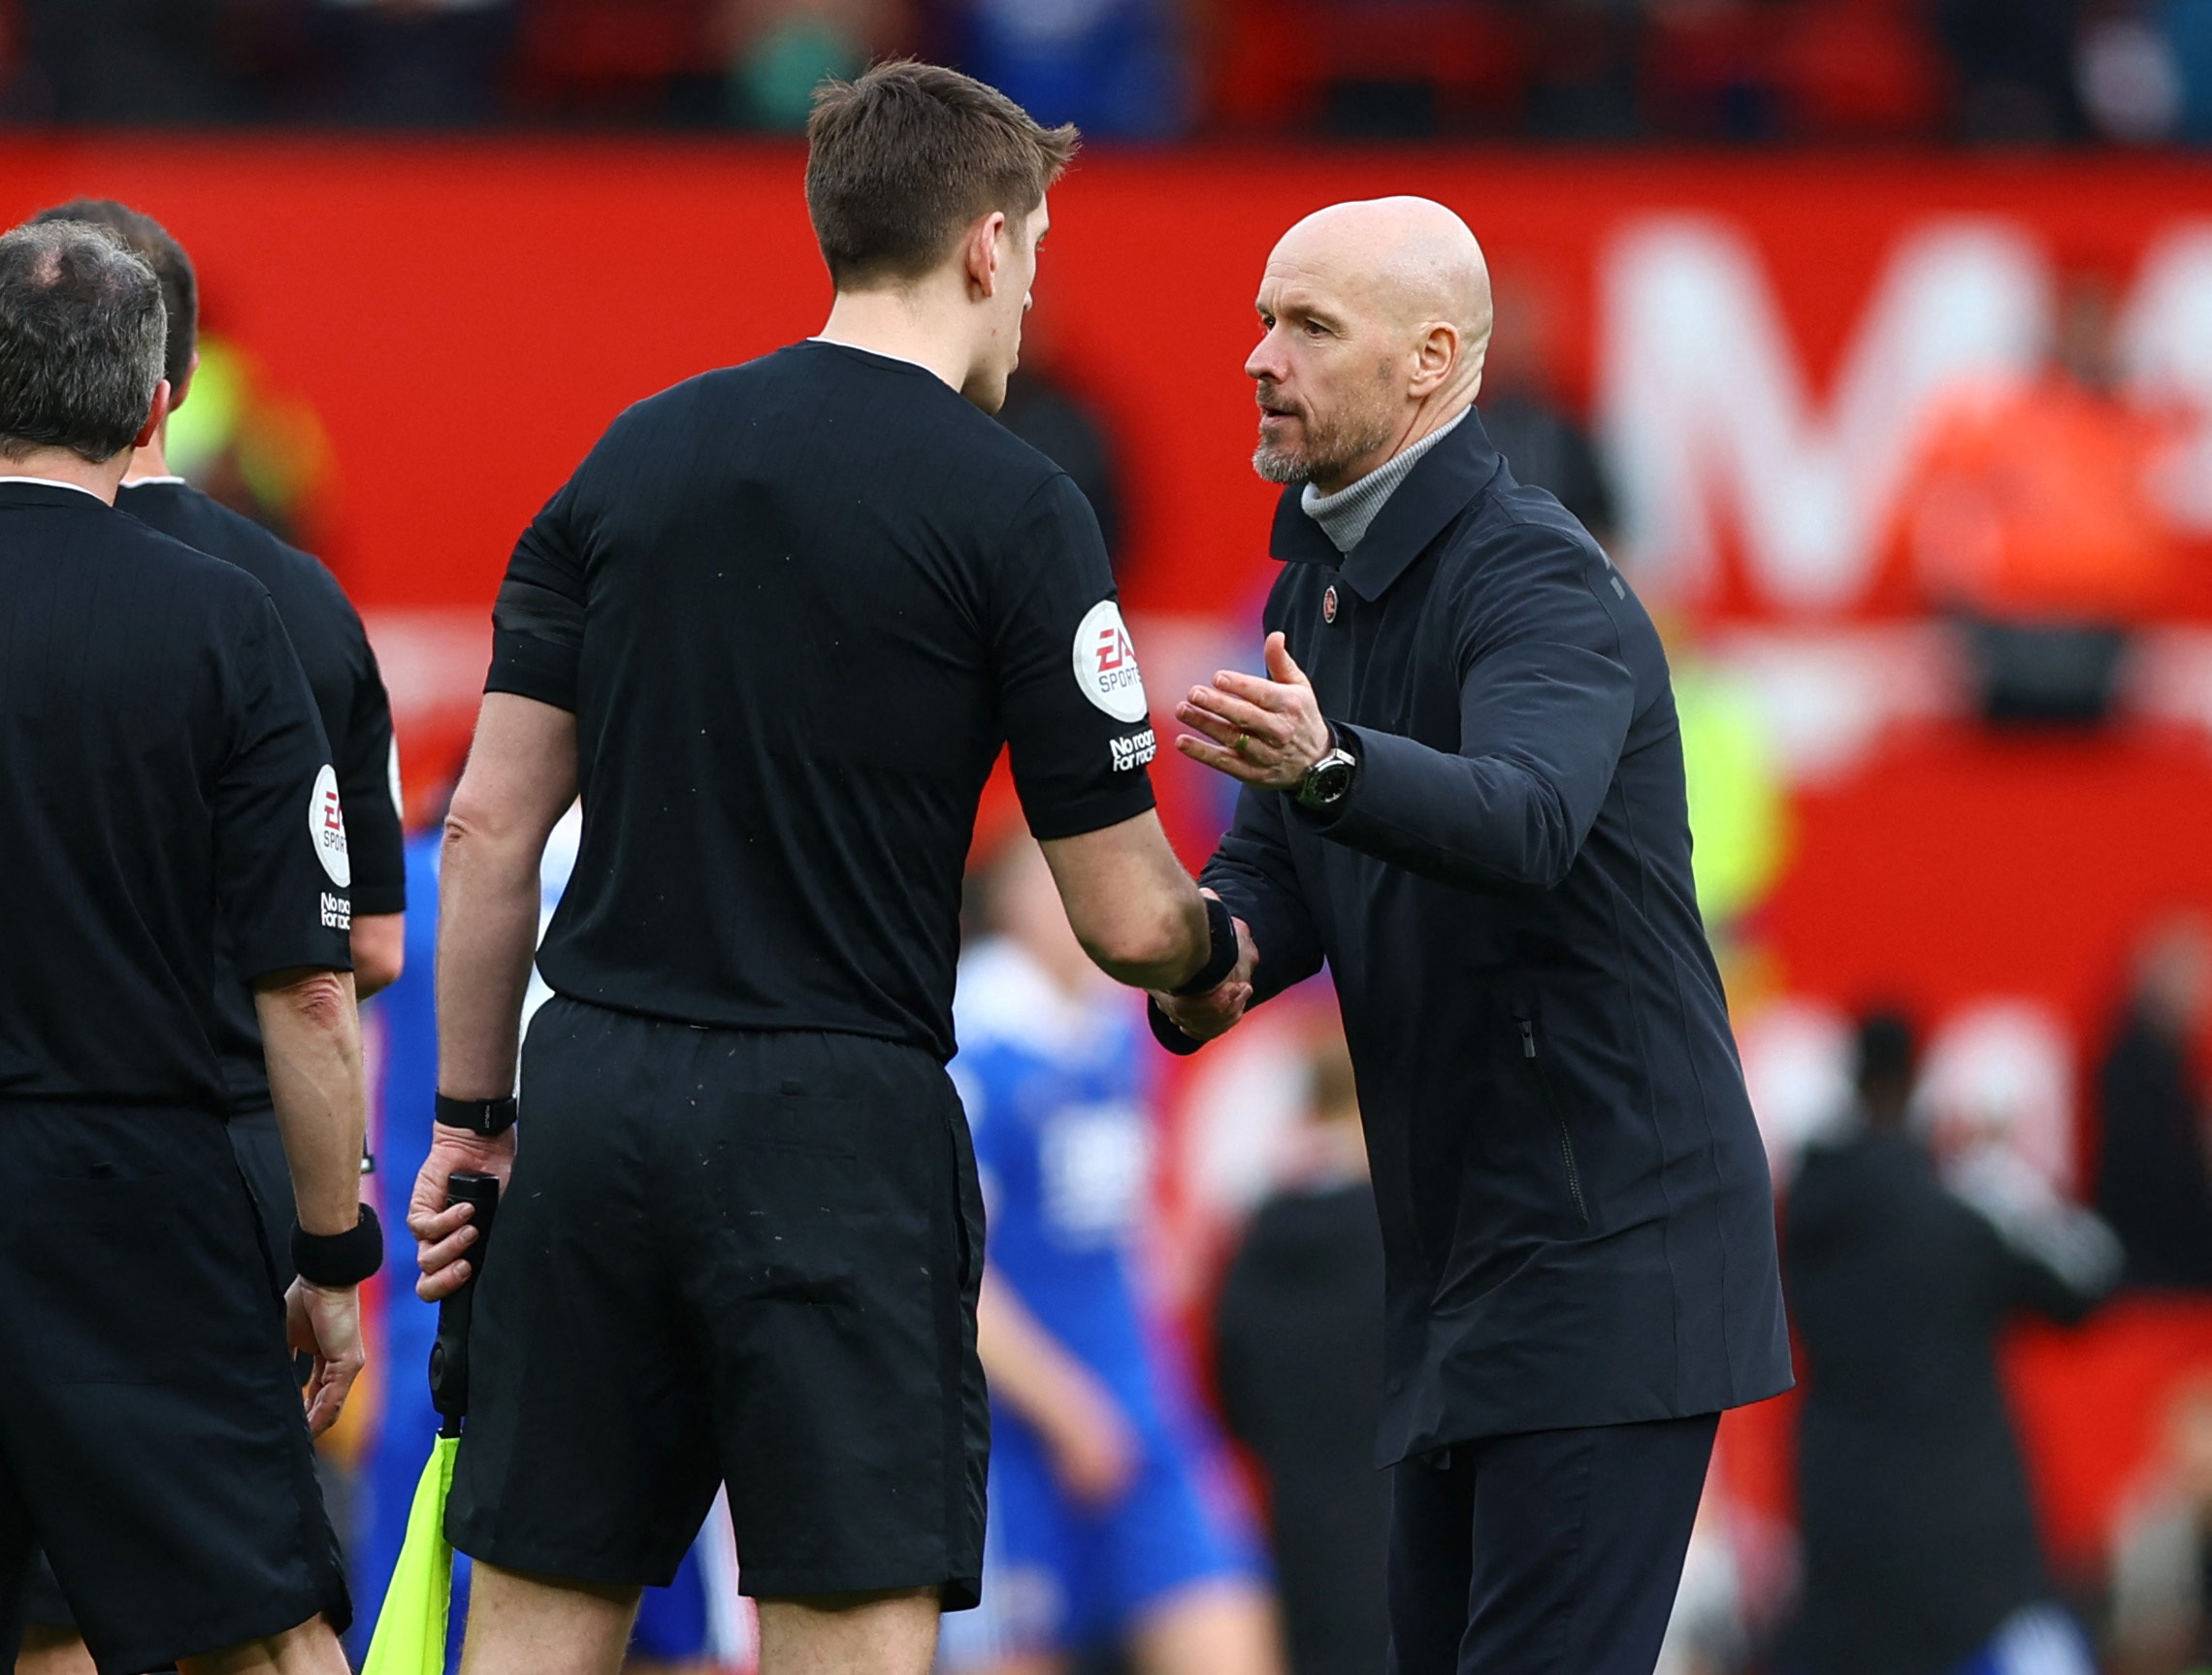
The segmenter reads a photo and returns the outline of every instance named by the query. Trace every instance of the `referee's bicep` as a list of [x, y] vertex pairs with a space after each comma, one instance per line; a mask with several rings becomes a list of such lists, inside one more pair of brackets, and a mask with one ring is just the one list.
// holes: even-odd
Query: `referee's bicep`
[[265, 597], [249, 612], [231, 647], [231, 721], [227, 750], [216, 774], [213, 803], [217, 891], [240, 974], [248, 980], [293, 967], [350, 969], [351, 871], [342, 803], [322, 724], [307, 681], [272, 603]]
[[1147, 769], [1156, 747], [1133, 646], [1120, 612], [1111, 573], [1094, 515], [1069, 477], [1057, 474], [1033, 494], [1008, 534], [993, 590], [993, 651], [1014, 779], [1031, 833], [1042, 841], [1078, 836], [1122, 822], [1153, 807], [1155, 800]]
[[573, 479], [545, 506], [519, 539], [496, 599], [493, 612], [494, 651], [485, 690], [511, 693], [572, 711], [576, 708], [577, 670], [583, 642], [587, 583], [586, 565], [572, 532]]

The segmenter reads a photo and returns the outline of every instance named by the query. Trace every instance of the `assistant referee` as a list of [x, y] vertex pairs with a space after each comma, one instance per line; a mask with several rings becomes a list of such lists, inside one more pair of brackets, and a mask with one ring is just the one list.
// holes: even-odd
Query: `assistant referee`
[[[243, 569], [266, 586], [308, 679], [330, 749], [344, 814], [349, 856], [350, 945], [357, 998], [365, 1000], [397, 978], [404, 959], [405, 867], [397, 759], [388, 698], [359, 616], [327, 568], [170, 472], [167, 452], [169, 418], [185, 400], [197, 368], [198, 279], [188, 254], [157, 220], [112, 200], [81, 198], [35, 214], [29, 224], [81, 220], [104, 227], [149, 266], [160, 285], [166, 325], [164, 376], [170, 386], [169, 412], [132, 456], [115, 502], [118, 509], [186, 544]], [[281, 1286], [293, 1279], [289, 1240], [295, 1225], [292, 1185], [275, 1111], [251, 989], [233, 969], [227, 939], [218, 926], [216, 1043], [230, 1100], [227, 1133], [260, 1212], [265, 1248]], [[26, 1652], [16, 1675], [47, 1675], [84, 1667], [68, 1605], [44, 1561], [35, 1564], [25, 1592]]]
[[497, 604], [490, 687], [447, 827], [439, 960], [441, 1124], [413, 1203], [429, 1297], [466, 1271], [464, 1212], [436, 1213], [450, 1169], [508, 1167], [517, 1015], [531, 963], [542, 838], [580, 787], [585, 820], [575, 871], [537, 961], [556, 997], [536, 1015], [521, 1064], [527, 1133], [476, 1303], [472, 1398], [446, 1522], [475, 1566], [466, 1663], [472, 1675], [614, 1671], [641, 1583], [666, 1583], [725, 1480], [748, 1591], [761, 1596], [764, 1669], [919, 1675], [930, 1665], [938, 1610], [973, 1605], [981, 1572], [988, 1411], [973, 1341], [983, 1215], [965, 1121], [947, 1074], [961, 873], [982, 788], [1002, 744], [1078, 936], [1101, 967], [1127, 983], [1214, 986], [1239, 964], [1235, 932], [1176, 863], [1152, 806], [1148, 707], [1094, 517], [1068, 476], [992, 421], [1014, 367], [1051, 185], [1075, 147], [992, 89], [951, 71], [901, 62], [824, 88], [809, 125], [808, 206], [837, 294], [821, 337], [670, 388], [623, 414], [520, 540]]
[[[160, 1667], [339, 1675], [349, 1600], [314, 1477], [309, 1432], [333, 1422], [361, 1363], [355, 1286], [376, 1267], [381, 1240], [357, 1193], [364, 1087], [344, 924], [351, 913], [342, 807], [310, 694], [265, 587], [113, 509], [118, 480], [166, 410], [163, 304], [152, 273], [104, 229], [64, 221], [0, 236], [0, 1199], [12, 1207], [0, 1221], [0, 1666], [16, 1659], [22, 1569], [40, 1541], [103, 1675]], [[280, 1295], [222, 1124], [229, 1100], [215, 1042], [218, 927], [254, 999], [301, 1223], [292, 1252], [303, 1278]], [[305, 1413], [293, 1378], [289, 1341], [316, 1357]]]

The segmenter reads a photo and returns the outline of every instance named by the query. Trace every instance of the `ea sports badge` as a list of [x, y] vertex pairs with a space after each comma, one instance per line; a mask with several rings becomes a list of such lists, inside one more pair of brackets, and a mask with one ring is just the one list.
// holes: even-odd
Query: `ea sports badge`
[[311, 791], [308, 813], [309, 830], [317, 859], [332, 882], [341, 889], [350, 888], [350, 864], [341, 798], [333, 767], [326, 765], [320, 769]]
[[1133, 646], [1115, 601], [1105, 600], [1092, 607], [1077, 627], [1072, 649], [1073, 672], [1080, 689], [1091, 704], [1118, 721], [1133, 724], [1144, 720], [1150, 711]]
[[1325, 590], [1322, 602], [1322, 611], [1324, 622], [1333, 624], [1338, 614], [1339, 605], [1337, 588], [1332, 584]]

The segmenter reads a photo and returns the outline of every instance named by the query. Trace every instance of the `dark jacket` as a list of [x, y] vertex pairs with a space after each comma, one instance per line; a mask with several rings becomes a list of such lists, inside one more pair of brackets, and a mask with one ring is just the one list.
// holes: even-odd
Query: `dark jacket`
[[1266, 608], [1361, 767], [1351, 793], [1330, 819], [1316, 818], [1284, 794], [1248, 791], [1205, 878], [1253, 929], [1263, 999], [1329, 965], [1339, 991], [1366, 1125], [1387, 1262], [1386, 1371], [1379, 1463], [1475, 1436], [1704, 1414], [1773, 1396], [1790, 1385], [1768, 1173], [1694, 895], [1680, 745], [1665, 657], [1649, 618], [1597, 545], [1550, 495], [1516, 483], [1472, 416], [1417, 462], [1352, 554], [1340, 557], [1289, 490], [1277, 514], [1272, 552], [1285, 563]]
[[1805, 1582], [1796, 1639], [1808, 1675], [1941, 1675], [1968, 1659], [2016, 1609], [2050, 1596], [2022, 1462], [1997, 1370], [1995, 1338], [2014, 1311], [2032, 1308], [2068, 1321], [2087, 1313], [2102, 1287], [2083, 1285], [2007, 1241], [1988, 1217], [1944, 1189], [1925, 1152], [1904, 1137], [1879, 1135], [1808, 1151], [1788, 1200], [1785, 1245], [1790, 1300], [1806, 1358], [1808, 1388], [1798, 1440]]

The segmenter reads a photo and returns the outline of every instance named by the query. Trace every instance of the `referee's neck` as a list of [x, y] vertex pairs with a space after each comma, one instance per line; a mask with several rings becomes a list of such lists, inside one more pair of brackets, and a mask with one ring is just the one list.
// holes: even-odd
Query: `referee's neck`
[[926, 283], [909, 290], [875, 290], [838, 293], [818, 339], [921, 366], [958, 392], [965, 387], [977, 355], [972, 337], [981, 323], [964, 317], [971, 310], [962, 298], [940, 293], [940, 287]]

